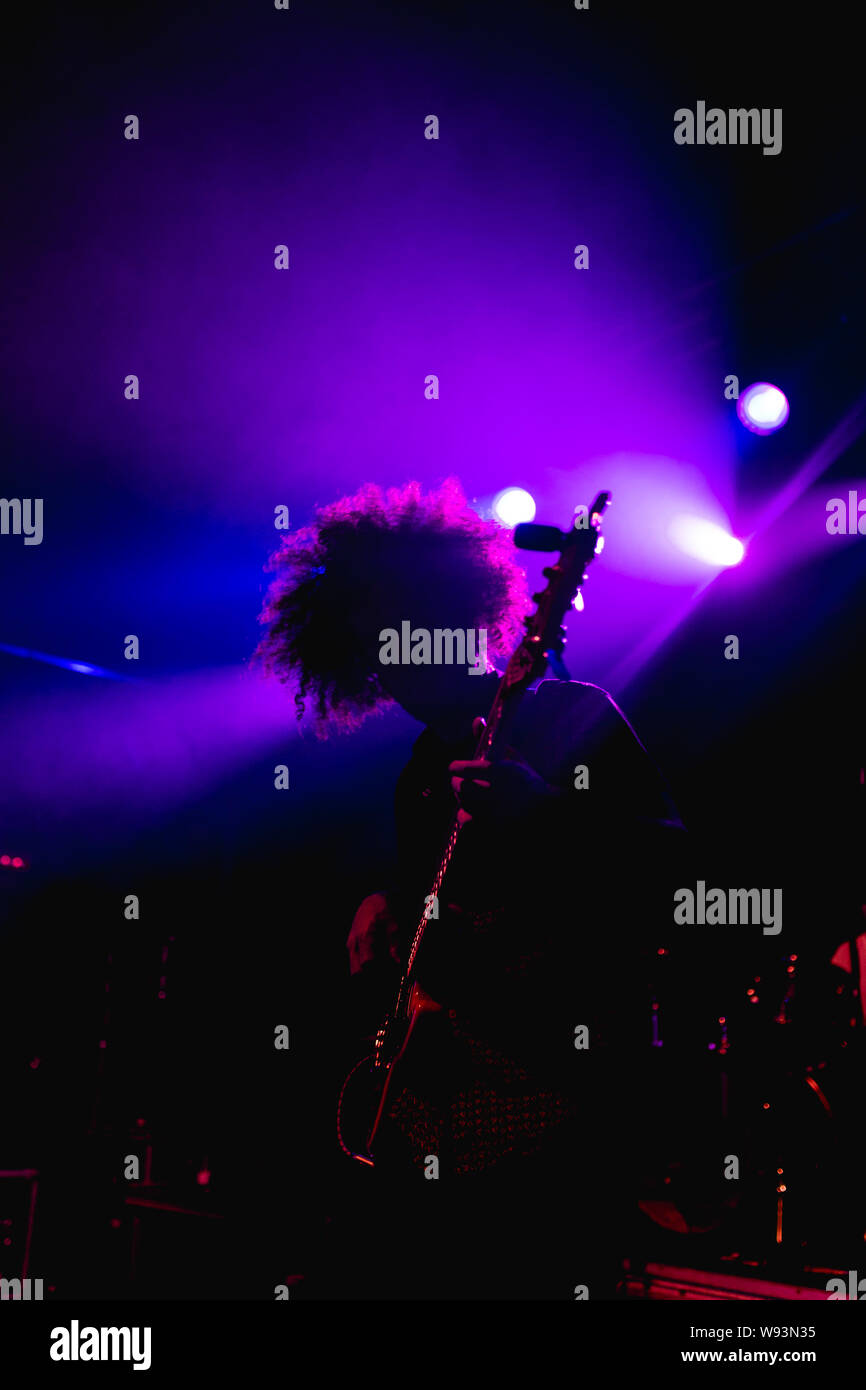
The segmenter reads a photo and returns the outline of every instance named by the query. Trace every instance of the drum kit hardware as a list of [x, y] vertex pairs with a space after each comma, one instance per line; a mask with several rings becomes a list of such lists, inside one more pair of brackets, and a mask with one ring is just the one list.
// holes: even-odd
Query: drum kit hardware
[[666, 946], [657, 948], [647, 973], [645, 1044], [638, 1070], [638, 1108], [635, 1119], [638, 1181], [637, 1201], [645, 1234], [664, 1229], [667, 1240], [696, 1242], [721, 1260], [740, 1257], [761, 1263], [795, 1255], [800, 1262], [860, 1248], [866, 1227], [857, 1188], [859, 1111], [864, 1065], [863, 1020], [854, 980], [829, 964], [826, 949], [809, 958], [773, 943], [756, 970], [727, 969]]

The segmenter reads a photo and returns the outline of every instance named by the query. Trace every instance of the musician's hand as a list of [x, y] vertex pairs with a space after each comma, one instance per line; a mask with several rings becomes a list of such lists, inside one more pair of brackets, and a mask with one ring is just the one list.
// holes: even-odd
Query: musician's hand
[[399, 965], [400, 961], [397, 945], [398, 927], [391, 915], [386, 897], [381, 893], [375, 893], [364, 899], [356, 911], [346, 943], [350, 962], [350, 973], [356, 976], [363, 968], [388, 956]]
[[[451, 785], [459, 804], [457, 820], [462, 826], [477, 816], [492, 820], [508, 820], [522, 816], [544, 801], [557, 795], [556, 791], [527, 764], [513, 756], [493, 762], [483, 759], [456, 761], [450, 764]], [[476, 719], [472, 730], [478, 737], [484, 726], [483, 720]]]

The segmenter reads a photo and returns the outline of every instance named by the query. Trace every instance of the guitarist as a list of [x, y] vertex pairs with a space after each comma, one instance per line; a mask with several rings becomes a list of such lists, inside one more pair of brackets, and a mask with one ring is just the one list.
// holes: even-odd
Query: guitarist
[[[332, 1273], [365, 1298], [601, 1298], [614, 1296], [629, 1181], [629, 1078], [647, 1026], [637, 963], [652, 943], [655, 920], [669, 920], [681, 825], [659, 774], [619, 709], [598, 686], [545, 679], [518, 704], [505, 755], [492, 762], [473, 754], [500, 681], [492, 661], [503, 666], [522, 635], [521, 622], [529, 608], [510, 533], [476, 516], [452, 479], [429, 494], [414, 484], [387, 492], [371, 487], [319, 510], [310, 526], [288, 537], [271, 563], [276, 575], [265, 611], [260, 658], [280, 678], [297, 680], [299, 718], [311, 699], [319, 734], [353, 726], [392, 701], [424, 725], [396, 791], [399, 880], [360, 904], [348, 937], [350, 968], [359, 981], [390, 983], [389, 971], [399, 976], [456, 807], [462, 832], [439, 898], [433, 900], [416, 976], [435, 1006], [392, 1095], [376, 1156], [376, 1202], [356, 1212]], [[413, 630], [486, 630], [489, 671], [469, 673], [466, 665], [382, 663], [382, 633], [409, 618]], [[409, 1230], [418, 1259], [394, 1261], [395, 1241], [404, 1244]]]

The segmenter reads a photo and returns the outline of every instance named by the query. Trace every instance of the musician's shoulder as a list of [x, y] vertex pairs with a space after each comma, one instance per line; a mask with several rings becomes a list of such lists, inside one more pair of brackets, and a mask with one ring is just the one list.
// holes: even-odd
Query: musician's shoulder
[[601, 687], [593, 683], [573, 680], [560, 680], [551, 678], [543, 680], [535, 687], [534, 694], [539, 714], [549, 711], [558, 715], [572, 713], [583, 722], [593, 723], [601, 721], [613, 724], [621, 721], [630, 727], [628, 720], [610, 694]]
[[646, 750], [631, 723], [609, 693], [599, 686], [589, 682], [548, 679], [540, 682], [534, 692], [533, 707], [528, 716], [536, 733], [535, 738], [561, 750], [579, 748], [588, 754], [594, 750], [604, 750], [606, 756], [616, 756], [628, 759], [646, 756]]
[[526, 746], [531, 753], [529, 760], [552, 781], [561, 783], [564, 769], [573, 760], [585, 763], [598, 759], [596, 767], [608, 769], [601, 782], [610, 789], [628, 787], [633, 802], [641, 807], [639, 814], [665, 826], [682, 827], [665, 781], [628, 719], [608, 692], [593, 683], [550, 679], [541, 682], [534, 690], [535, 710]]
[[443, 744], [441, 739], [431, 727], [426, 727], [416, 738], [411, 748], [408, 766], [428, 763], [441, 755]]

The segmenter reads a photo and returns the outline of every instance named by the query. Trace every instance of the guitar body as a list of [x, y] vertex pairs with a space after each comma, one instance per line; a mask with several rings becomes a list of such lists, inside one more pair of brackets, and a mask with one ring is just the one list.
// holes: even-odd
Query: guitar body
[[337, 1125], [339, 1142], [346, 1153], [362, 1163], [373, 1165], [373, 1150], [384, 1118], [399, 1089], [405, 1054], [427, 1016], [443, 1013], [442, 1007], [425, 992], [417, 982], [413, 982], [408, 994], [405, 1016], [402, 1020], [387, 1020], [377, 1035], [375, 1051], [361, 1060], [346, 1077], [338, 1101]]
[[[425, 907], [415, 932], [395, 1006], [376, 1035], [372, 1053], [357, 1063], [345, 1080], [337, 1104], [337, 1136], [344, 1153], [362, 1163], [373, 1166], [373, 1153], [384, 1121], [406, 1087], [407, 1053], [412, 1052], [412, 1066], [436, 1086], [435, 1038], [444, 1039], [447, 1029], [438, 1029], [429, 1021], [444, 1010], [425, 992], [416, 979], [416, 962], [426, 931], [437, 915]], [[563, 620], [585, 579], [585, 570], [601, 546], [599, 532], [603, 514], [610, 501], [609, 492], [598, 494], [587, 515], [576, 516], [570, 531], [560, 532], [554, 527], [525, 525], [515, 528], [515, 543], [527, 549], [560, 550], [558, 562], [542, 571], [549, 582], [544, 590], [533, 596], [538, 605], [534, 614], [525, 619], [526, 634], [509, 661], [476, 748], [475, 758], [493, 761], [507, 757], [509, 733], [517, 705], [531, 682], [542, 675], [549, 660], [559, 663], [564, 637]], [[423, 902], [437, 902], [458, 840], [460, 825], [456, 813], [431, 890]], [[419, 1046], [419, 1035], [432, 1034], [430, 1046]]]

